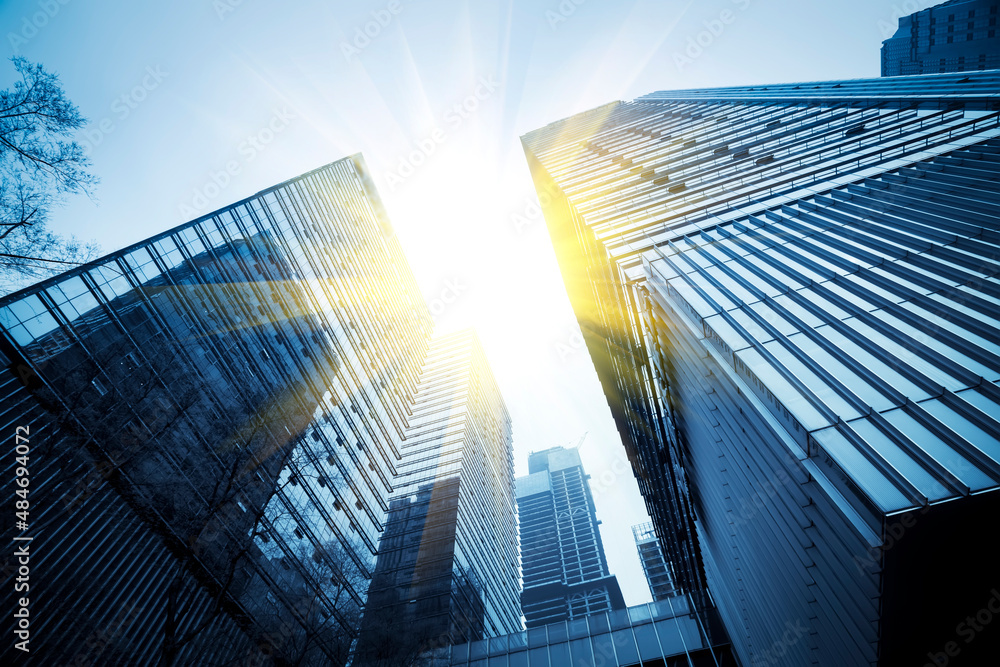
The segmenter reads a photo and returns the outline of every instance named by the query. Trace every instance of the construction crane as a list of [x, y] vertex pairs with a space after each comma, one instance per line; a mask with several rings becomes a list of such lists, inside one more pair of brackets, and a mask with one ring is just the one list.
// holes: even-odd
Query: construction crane
[[573, 449], [579, 449], [579, 448], [583, 443], [590, 431], [586, 431], [580, 438], [577, 442], [575, 446], [571, 447]]

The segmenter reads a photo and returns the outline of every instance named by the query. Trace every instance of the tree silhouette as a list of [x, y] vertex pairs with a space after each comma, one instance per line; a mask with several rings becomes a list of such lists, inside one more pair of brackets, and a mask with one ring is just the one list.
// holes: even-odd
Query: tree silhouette
[[79, 143], [68, 138], [86, 124], [86, 120], [65, 96], [57, 76], [21, 57], [15, 57], [11, 59], [20, 78], [11, 88], [0, 91], [0, 289], [8, 291], [47, 277], [63, 270], [70, 264], [82, 263], [97, 258], [99, 250], [95, 243], [85, 243], [74, 237], [65, 238], [50, 231], [47, 226], [50, 209], [64, 202], [66, 194], [79, 193], [91, 194], [98, 179], [87, 171], [90, 162]]

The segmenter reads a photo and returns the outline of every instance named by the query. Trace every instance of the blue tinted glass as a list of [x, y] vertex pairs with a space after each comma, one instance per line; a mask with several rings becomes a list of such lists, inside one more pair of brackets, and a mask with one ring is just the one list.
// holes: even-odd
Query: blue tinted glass
[[602, 632], [608, 632], [610, 629], [607, 613], [600, 613], [588, 617], [590, 628], [590, 634], [596, 634]]
[[612, 634], [615, 650], [618, 656], [619, 664], [629, 665], [638, 661], [639, 658], [631, 628], [622, 630], [616, 630]]
[[527, 645], [526, 637], [527, 633], [524, 631], [512, 634], [508, 636], [509, 641], [509, 645], [512, 650], [517, 647], [523, 647]]
[[22, 322], [28, 320], [45, 311], [46, 309], [37, 295], [30, 295], [10, 305], [9, 308], [10, 312]]
[[489, 658], [488, 665], [490, 667], [508, 667], [508, 659], [506, 654], [502, 655], [494, 656]]
[[635, 624], [650, 620], [650, 611], [648, 606], [644, 604], [629, 608], [628, 610], [629, 616], [633, 624]]
[[550, 644], [567, 640], [568, 637], [566, 624], [564, 622], [549, 625], [547, 626], [548, 632], [548, 640]]
[[502, 652], [506, 652], [508, 645], [508, 640], [506, 636], [490, 638], [489, 643], [490, 655], [496, 655]]
[[474, 659], [486, 657], [488, 655], [487, 648], [487, 640], [480, 640], [470, 643], [470, 657]]
[[551, 663], [553, 666], [570, 665], [570, 655], [568, 643], [563, 642], [549, 646]]
[[628, 609], [621, 609], [619, 610], [612, 610], [609, 615], [611, 627], [614, 629], [626, 628], [630, 626], [628, 613]]
[[469, 651], [469, 643], [457, 645], [452, 647], [452, 664], [463, 664], [468, 661]]
[[646, 624], [634, 628], [635, 637], [639, 648], [640, 657], [644, 660], [662, 657], [656, 634], [652, 625]]
[[[668, 656], [683, 652], [685, 649], [674, 619], [656, 621], [655, 626], [664, 654]], [[694, 648], [689, 646], [688, 649]]]
[[591, 665], [595, 664], [590, 641], [585, 636], [584, 638], [572, 640], [570, 646], [573, 665]]
[[568, 622], [569, 636], [571, 638], [578, 638], [588, 636], [588, 632], [587, 617], [575, 619]]
[[610, 633], [593, 636], [591, 640], [595, 660], [595, 664], [599, 662], [609, 665], [624, 664], [616, 662], [614, 648]]
[[546, 632], [544, 627], [539, 628], [535, 628], [527, 630], [528, 638], [528, 646], [531, 647], [543, 646], [547, 643], [546, 636]]
[[677, 619], [677, 626], [689, 650], [706, 647], [707, 643], [703, 639], [701, 630], [696, 619], [690, 616], [685, 616]]
[[514, 653], [508, 655], [510, 667], [528, 667], [528, 654], [525, 650], [520, 652]]
[[534, 648], [529, 650], [529, 659], [530, 667], [550, 667], [548, 656], [548, 649], [544, 646]]

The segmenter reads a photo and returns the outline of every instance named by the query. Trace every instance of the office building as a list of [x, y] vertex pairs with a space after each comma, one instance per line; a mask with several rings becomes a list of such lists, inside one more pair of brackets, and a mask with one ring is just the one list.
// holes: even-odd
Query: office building
[[[643, 665], [664, 667], [736, 667], [728, 644], [713, 641], [712, 628], [705, 626], [686, 597], [673, 597], [668, 600], [597, 613], [567, 621], [563, 620], [507, 635], [439, 649], [425, 656], [426, 667], [484, 666], [487, 660], [490, 667], [563, 667], [567, 666], [636, 667]], [[716, 630], [716, 637], [725, 635]]]
[[[530, 133], [522, 139], [568, 294], [677, 585], [702, 610], [717, 606], [741, 663], [795, 665], [924, 664], [931, 655], [958, 648], [965, 664], [987, 664], [998, 652], [999, 633], [978, 632], [971, 643], [956, 635], [956, 624], [986, 606], [996, 581], [991, 527], [1000, 505], [1000, 319], [998, 188], [1000, 178], [1000, 72], [970, 72], [948, 77], [937, 75], [661, 92], [587, 111]], [[785, 625], [802, 622], [809, 631], [790, 639]]]
[[593, 497], [577, 450], [555, 447], [529, 455], [529, 475], [517, 479], [516, 488], [521, 546], [522, 583], [521, 606], [527, 628], [531, 629], [555, 622], [581, 618], [591, 614], [625, 607], [624, 600], [616, 577], [609, 572], [601, 538]]
[[[344, 664], [354, 641], [400, 457], [432, 322], [360, 156], [348, 157], [0, 300], [0, 420], [11, 434], [21, 425], [30, 436], [28, 528], [7, 525], [3, 537], [30, 536], [30, 656], [43, 664], [266, 664]], [[5, 665], [19, 654], [8, 640], [0, 651]], [[2, 560], [8, 576], [18, 568], [10, 548]], [[7, 610], [14, 610], [13, 586], [2, 593]], [[14, 484], [4, 483], [8, 507], [14, 508]], [[12, 638], [12, 615], [5, 614], [4, 633]], [[7, 461], [8, 480], [14, 480], [14, 454]]]
[[674, 582], [670, 566], [664, 555], [652, 523], [645, 523], [632, 526], [633, 534], [642, 567], [654, 602], [664, 600], [679, 594]]
[[1000, 36], [997, 32], [998, 0], [950, 0], [943, 3], [900, 18], [897, 30], [892, 37], [884, 41], [881, 50], [881, 76], [892, 76], [958, 72], [978, 70], [1000, 69]]
[[355, 665], [402, 665], [426, 650], [502, 635], [521, 629], [514, 493], [511, 421], [478, 339], [470, 330], [434, 338], [420, 374], [384, 534], [364, 616]]

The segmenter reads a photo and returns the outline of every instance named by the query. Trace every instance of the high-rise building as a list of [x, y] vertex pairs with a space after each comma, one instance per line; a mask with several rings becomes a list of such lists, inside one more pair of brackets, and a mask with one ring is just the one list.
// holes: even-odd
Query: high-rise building
[[530, 454], [529, 459], [529, 475], [516, 479], [516, 494], [518, 510], [523, 584], [521, 607], [528, 629], [560, 621], [576, 619], [595, 613], [625, 608], [624, 600], [616, 577], [610, 574], [600, 534], [593, 497], [577, 450], [556, 447]]
[[892, 37], [884, 41], [881, 51], [881, 76], [914, 75], [996, 69], [1000, 69], [1000, 36], [997, 32], [998, 0], [950, 0], [943, 3], [900, 18], [897, 30]]
[[[348, 157], [0, 300], [0, 420], [11, 437], [3, 485], [5, 506], [24, 508], [24, 524], [3, 523], [5, 544], [30, 544], [29, 655], [41, 664], [262, 664], [271, 656], [291, 664], [342, 664], [347, 660], [371, 577], [430, 333], [431, 319], [360, 156]], [[21, 595], [8, 585], [3, 592], [5, 636], [12, 637], [12, 617]], [[23, 564], [11, 548], [2, 557], [8, 582]], [[24, 450], [23, 475], [31, 484], [15, 487], [15, 452]], [[8, 640], [0, 650], [5, 665], [20, 654]], [[28, 443], [15, 450], [14, 428], [20, 428]]]
[[633, 525], [632, 530], [640, 560], [653, 600], [659, 601], [676, 596], [680, 593], [675, 585], [670, 566], [664, 554], [652, 523]]
[[[522, 140], [572, 305], [678, 587], [705, 608], [714, 600], [742, 663], [795, 665], [924, 664], [931, 655], [985, 665], [996, 655], [1000, 634], [955, 627], [988, 605], [996, 582], [991, 527], [1000, 508], [1000, 220], [1000, 72], [973, 72], [946, 77], [937, 75], [661, 92], [587, 111], [528, 134]], [[788, 624], [808, 626], [807, 633], [787, 634]]]
[[364, 616], [355, 665], [400, 665], [422, 652], [434, 648], [508, 634], [521, 628], [518, 594], [517, 529], [515, 524], [512, 431], [510, 419], [477, 337], [470, 330], [434, 338], [419, 377], [384, 534]]

